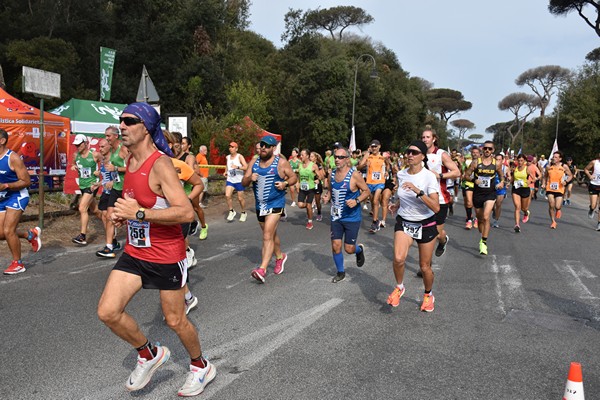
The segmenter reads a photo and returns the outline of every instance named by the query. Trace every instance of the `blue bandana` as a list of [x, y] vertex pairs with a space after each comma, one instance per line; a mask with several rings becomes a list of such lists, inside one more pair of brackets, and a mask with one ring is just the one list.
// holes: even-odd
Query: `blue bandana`
[[161, 119], [156, 110], [151, 106], [148, 103], [133, 103], [126, 106], [123, 112], [134, 115], [142, 120], [145, 127], [150, 133], [154, 143], [158, 149], [170, 157], [174, 156], [165, 138], [160, 125]]

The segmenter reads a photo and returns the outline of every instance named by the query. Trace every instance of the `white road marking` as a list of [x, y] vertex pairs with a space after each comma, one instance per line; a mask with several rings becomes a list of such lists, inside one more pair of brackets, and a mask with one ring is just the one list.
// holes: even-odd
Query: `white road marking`
[[22, 276], [7, 280], [4, 280], [0, 281], [0, 284], [8, 284], [15, 283], [21, 281], [26, 280], [31, 278], [31, 275], [27, 276], [26, 274], [26, 276]]
[[[498, 300], [498, 306], [501, 312], [505, 315], [513, 308], [527, 311], [530, 310], [530, 305], [525, 293], [519, 273], [511, 264], [512, 256], [505, 256], [499, 257], [496, 255], [492, 255], [491, 260], [491, 268], [494, 275], [495, 285], [495, 289]], [[499, 263], [499, 258], [501, 258]]]
[[553, 263], [558, 272], [567, 280], [569, 285], [576, 291], [578, 296], [582, 299], [591, 300], [598, 300], [599, 298], [593, 295], [587, 286], [582, 282], [581, 277], [586, 278], [593, 279], [597, 277], [584, 267], [582, 263], [578, 261], [563, 260], [563, 263]]

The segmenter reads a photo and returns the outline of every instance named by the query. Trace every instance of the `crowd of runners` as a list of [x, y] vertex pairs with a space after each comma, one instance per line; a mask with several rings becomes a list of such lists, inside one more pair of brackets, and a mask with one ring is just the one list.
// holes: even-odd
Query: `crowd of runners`
[[[289, 158], [277, 153], [279, 142], [274, 136], [264, 136], [254, 149], [254, 156], [244, 157], [236, 142], [230, 142], [225, 171], [225, 195], [228, 207], [226, 221], [247, 223], [245, 188], [252, 187], [255, 200], [255, 214], [262, 232], [261, 263], [249, 273], [259, 283], [266, 283], [270, 262], [275, 257], [273, 274], [283, 274], [288, 257], [278, 233], [279, 222], [286, 219], [286, 204], [306, 210], [306, 230], [312, 230], [325, 214], [329, 224], [334, 273], [330, 281], [337, 284], [346, 278], [343, 252], [354, 256], [357, 267], [364, 266], [366, 248], [358, 239], [363, 220], [368, 215], [368, 234], [375, 235], [387, 227], [388, 216], [393, 217], [393, 265], [394, 285], [386, 303], [397, 308], [405, 292], [404, 281], [406, 259], [412, 243], [417, 242], [419, 267], [424, 289], [421, 311], [431, 312], [435, 310], [433, 258], [444, 256], [450, 238], [445, 228], [446, 217], [455, 213], [454, 206], [461, 190], [465, 209], [465, 229], [479, 229], [478, 251], [487, 256], [491, 229], [498, 227], [504, 199], [510, 194], [514, 207], [514, 232], [520, 234], [530, 219], [530, 201], [543, 198], [548, 202], [549, 228], [557, 229], [563, 206], [570, 206], [574, 178], [578, 172], [571, 158], [556, 150], [549, 158], [499, 153], [491, 141], [470, 148], [468, 153], [440, 149], [436, 132], [428, 126], [420, 136], [399, 152], [382, 151], [379, 140], [372, 140], [365, 151], [349, 149], [337, 142], [323, 156], [308, 149], [293, 148]], [[160, 118], [153, 108], [144, 103], [135, 103], [125, 107], [119, 125], [108, 127], [96, 151], [92, 151], [87, 136], [76, 135], [73, 142], [77, 149], [71, 169], [77, 171], [81, 197], [79, 204], [81, 231], [72, 241], [77, 246], [88, 246], [87, 231], [90, 215], [101, 219], [105, 230], [105, 244], [94, 253], [99, 257], [114, 258], [122, 251], [109, 276], [98, 306], [98, 316], [113, 332], [138, 350], [138, 363], [125, 384], [131, 392], [145, 387], [156, 370], [169, 359], [170, 349], [147, 339], [125, 307], [141, 288], [159, 289], [165, 322], [179, 337], [190, 356], [190, 371], [178, 394], [182, 396], [197, 396], [216, 375], [216, 368], [203, 356], [196, 328], [186, 317], [199, 301], [190, 291], [188, 269], [198, 263], [188, 238], [197, 234], [201, 241], [208, 237], [208, 229], [202, 200], [208, 186], [207, 147], [202, 145], [194, 157], [190, 138], [160, 129]], [[16, 274], [26, 271], [21, 259], [20, 238], [29, 241], [36, 252], [41, 248], [41, 230], [37, 227], [27, 231], [18, 230], [18, 221], [28, 202], [29, 175], [19, 157], [5, 146], [9, 135], [0, 129], [0, 223], [4, 226], [1, 234], [8, 244], [14, 260], [4, 274]], [[590, 219], [598, 212], [600, 188], [600, 159], [599, 155], [582, 169], [589, 180]], [[234, 203], [234, 192], [239, 206], [239, 214]], [[599, 214], [596, 230], [600, 230]]]

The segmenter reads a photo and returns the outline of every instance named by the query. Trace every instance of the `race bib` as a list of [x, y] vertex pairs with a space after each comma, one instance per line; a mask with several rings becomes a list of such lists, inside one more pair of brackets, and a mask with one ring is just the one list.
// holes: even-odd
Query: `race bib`
[[145, 248], [150, 247], [150, 223], [146, 221], [141, 222], [134, 220], [128, 220], [127, 228], [128, 240], [129, 244], [135, 247], [141, 248]]
[[342, 216], [342, 209], [343, 208], [332, 205], [330, 212], [333, 220], [337, 220], [341, 218]]
[[230, 169], [229, 172], [229, 176], [231, 177], [235, 177], [236, 175], [236, 170], [234, 169]]
[[524, 186], [524, 185], [523, 181], [519, 180], [516, 180], [514, 183], [514, 188], [517, 189], [518, 189]]
[[372, 180], [380, 180], [382, 175], [381, 176], [381, 172], [372, 172]]
[[302, 183], [301, 181], [300, 188], [301, 190], [305, 191], [309, 190], [309, 183], [305, 181], [303, 181]]
[[113, 181], [118, 183], [122, 181], [120, 181], [120, 176], [118, 172], [117, 171], [113, 171], [112, 173], [111, 171], [111, 177]]
[[259, 216], [266, 216], [272, 214], [273, 210], [272, 208], [268, 209], [260, 209], [259, 212]]
[[404, 233], [405, 233], [414, 239], [418, 240], [422, 238], [422, 224], [418, 223], [414, 223], [403, 221], [402, 224]]
[[7, 191], [0, 191], [0, 198], [5, 198], [7, 194]]
[[89, 178], [93, 175], [92, 174], [91, 168], [87, 167], [89, 168], [81, 168], [80, 171], [80, 177], [83, 178]]
[[559, 190], [559, 183], [555, 182], [550, 182], [550, 183], [549, 187], [551, 191], [555, 191]]
[[478, 177], [478, 178], [480, 182], [478, 185], [478, 187], [483, 188], [490, 188], [491, 184], [491, 177], [482, 176]]

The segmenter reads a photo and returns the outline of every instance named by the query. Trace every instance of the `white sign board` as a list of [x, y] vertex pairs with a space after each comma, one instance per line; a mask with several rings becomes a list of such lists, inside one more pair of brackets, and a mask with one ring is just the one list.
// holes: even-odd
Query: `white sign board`
[[53, 97], [60, 98], [60, 74], [50, 72], [24, 66], [22, 67], [23, 79], [23, 92], [46, 97]]

